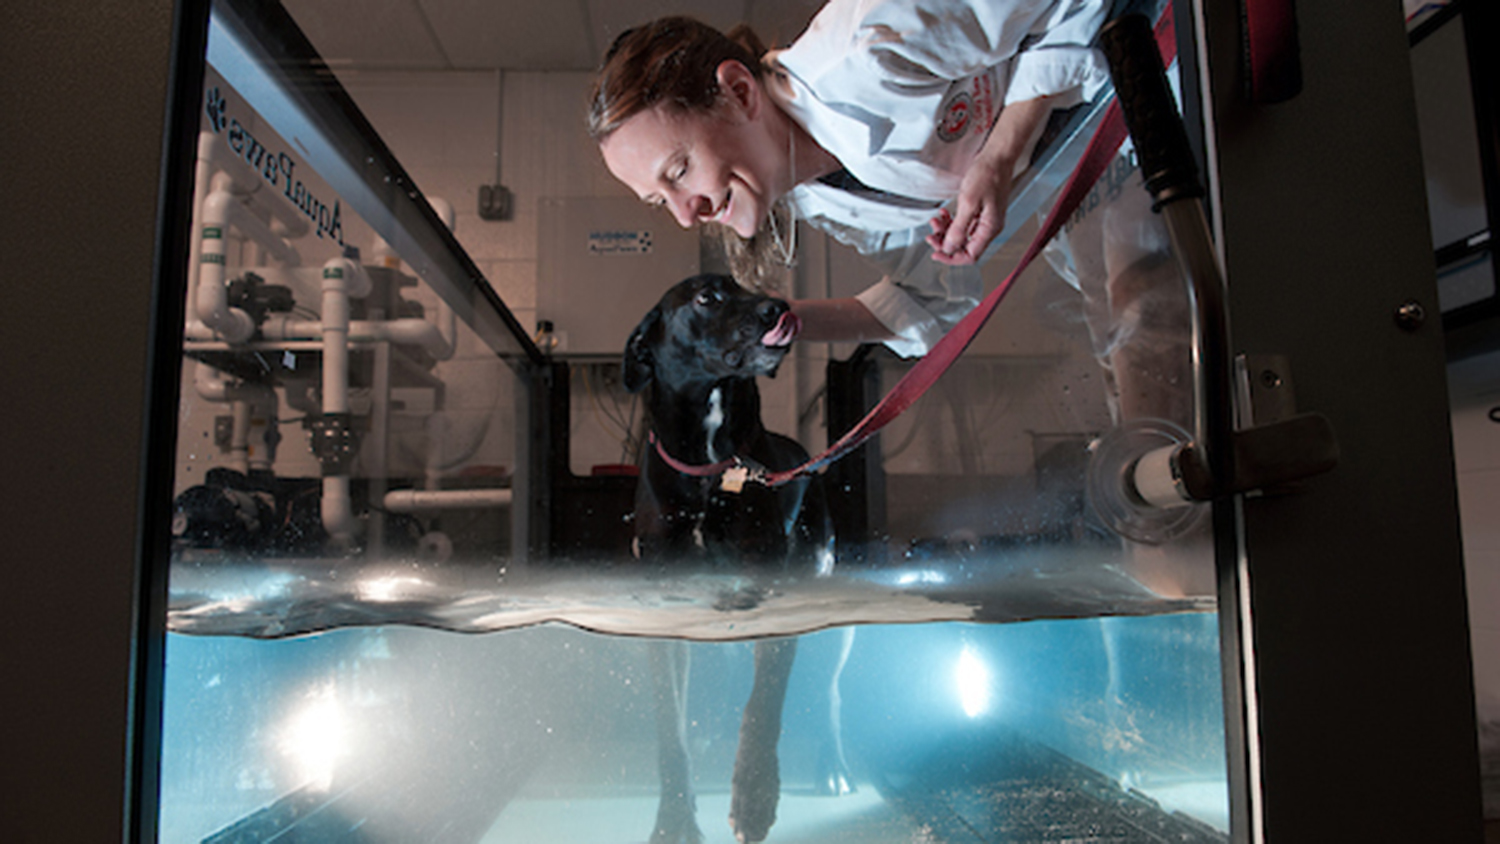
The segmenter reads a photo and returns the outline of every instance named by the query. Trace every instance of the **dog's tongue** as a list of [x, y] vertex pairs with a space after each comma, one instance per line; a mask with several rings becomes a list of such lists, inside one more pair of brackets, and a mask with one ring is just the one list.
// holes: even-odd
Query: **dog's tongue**
[[800, 332], [802, 327], [801, 320], [792, 311], [787, 311], [781, 316], [776, 325], [761, 338], [762, 345], [777, 347], [790, 345]]

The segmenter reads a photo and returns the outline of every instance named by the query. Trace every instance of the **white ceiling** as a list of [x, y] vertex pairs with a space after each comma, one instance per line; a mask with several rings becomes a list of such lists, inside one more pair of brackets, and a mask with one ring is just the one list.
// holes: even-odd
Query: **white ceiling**
[[625, 29], [665, 14], [689, 14], [723, 29], [746, 20], [768, 44], [788, 43], [799, 33], [823, 0], [283, 0], [284, 4], [329, 65], [337, 70], [384, 70], [439, 71], [495, 69], [516, 70], [590, 70], [596, 67], [605, 49]]

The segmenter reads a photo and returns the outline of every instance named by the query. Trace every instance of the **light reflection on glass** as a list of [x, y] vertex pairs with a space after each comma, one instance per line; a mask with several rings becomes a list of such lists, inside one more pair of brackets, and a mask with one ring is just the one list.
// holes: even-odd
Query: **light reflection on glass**
[[992, 689], [992, 678], [989, 667], [977, 656], [971, 646], [965, 645], [957, 664], [955, 675], [960, 701], [965, 714], [970, 718], [976, 718], [990, 708]]
[[309, 692], [304, 704], [294, 712], [280, 733], [278, 748], [292, 765], [296, 781], [319, 791], [326, 791], [331, 787], [338, 761], [346, 754], [347, 748], [345, 719], [334, 686], [322, 685]]
[[407, 576], [392, 575], [365, 579], [358, 584], [357, 591], [362, 600], [383, 603], [395, 602], [414, 595], [429, 585], [423, 579]]

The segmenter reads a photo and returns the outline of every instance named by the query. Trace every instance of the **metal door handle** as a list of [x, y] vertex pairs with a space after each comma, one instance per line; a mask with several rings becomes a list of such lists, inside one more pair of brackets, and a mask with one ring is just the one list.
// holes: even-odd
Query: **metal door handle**
[[1193, 152], [1169, 86], [1148, 18], [1132, 14], [1109, 22], [1100, 32], [1100, 46], [1109, 63], [1116, 94], [1135, 145], [1144, 181], [1154, 200], [1153, 209], [1162, 215], [1187, 285], [1191, 311], [1194, 415], [1190, 440], [1142, 454], [1108, 472], [1126, 486], [1124, 497], [1147, 507], [1168, 507], [1281, 485], [1332, 469], [1339, 451], [1328, 419], [1316, 414], [1304, 414], [1239, 431], [1234, 426], [1233, 380], [1223, 279], [1201, 201], [1203, 193]]

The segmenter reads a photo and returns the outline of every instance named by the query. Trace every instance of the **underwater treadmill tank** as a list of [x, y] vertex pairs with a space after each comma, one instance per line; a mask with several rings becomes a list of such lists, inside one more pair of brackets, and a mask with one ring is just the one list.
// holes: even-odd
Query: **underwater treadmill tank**
[[[1188, 425], [1191, 401], [1179, 279], [1172, 261], [1129, 263], [1145, 314], [1126, 335], [1104, 328], [1122, 253], [1161, 256], [1139, 175], [1124, 152], [1046, 256], [1024, 276], [992, 325], [935, 388], [866, 446], [824, 473], [839, 534], [831, 576], [644, 567], [630, 552], [630, 510], [646, 420], [621, 387], [617, 359], [559, 349], [519, 320], [460, 242], [471, 213], [425, 195], [284, 11], [240, 1], [215, 4], [200, 122], [192, 274], [184, 335], [162, 749], [160, 841], [583, 842], [647, 840], [662, 806], [661, 655], [681, 658], [681, 734], [702, 841], [731, 843], [731, 781], [759, 642], [797, 639], [779, 736], [779, 800], [769, 842], [1228, 841], [1229, 811], [1218, 621], [1208, 520], [1193, 506], [1144, 534], [1123, 537], [1089, 480], [1122, 432], [1150, 436]], [[768, 426], [798, 436], [814, 454], [848, 427], [911, 366], [884, 350], [799, 343], [767, 392]], [[1017, 187], [1013, 231], [986, 278], [1023, 246], [1098, 121], [1108, 95], [1071, 113]], [[827, 258], [817, 282], [832, 291], [871, 280], [854, 255], [806, 230], [802, 249]], [[516, 222], [560, 217], [540, 173], [516, 174]], [[642, 316], [615, 306], [602, 280], [594, 316], [616, 312], [622, 334]], [[582, 127], [528, 126], [538, 150]], [[626, 226], [588, 225], [652, 243], [636, 218]], [[659, 279], [661, 290], [701, 267], [691, 248], [679, 275]], [[573, 454], [598, 451], [597, 472], [578, 471]], [[701, 269], [721, 259], [705, 245]]]

